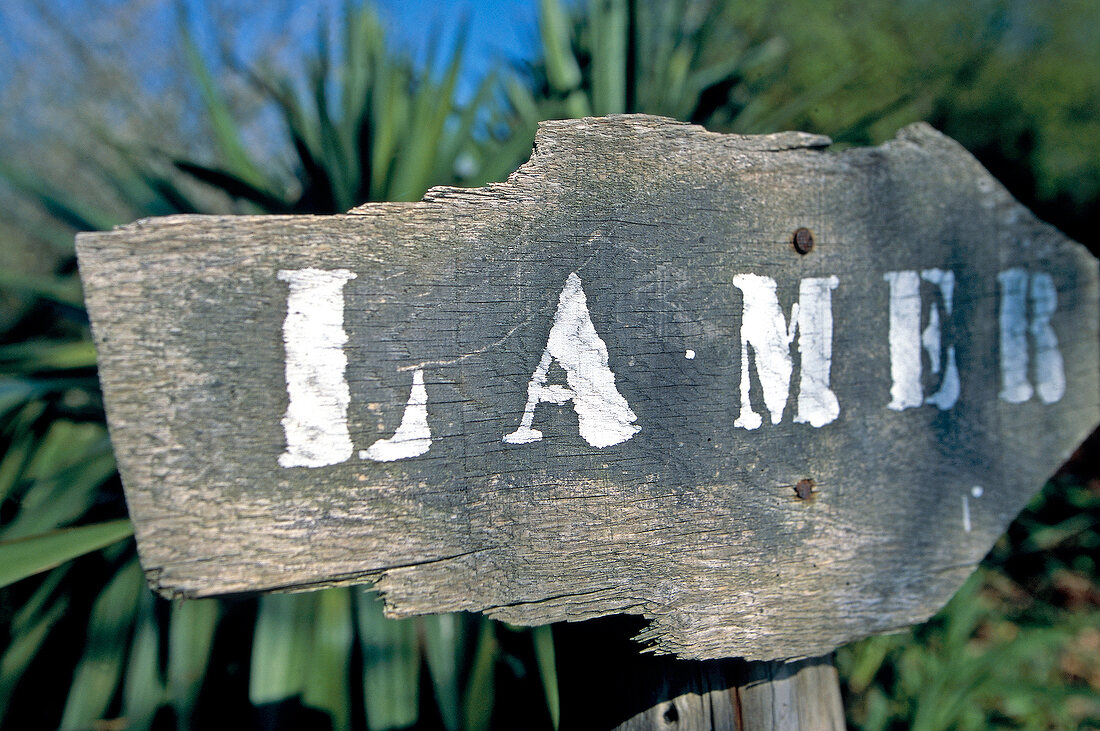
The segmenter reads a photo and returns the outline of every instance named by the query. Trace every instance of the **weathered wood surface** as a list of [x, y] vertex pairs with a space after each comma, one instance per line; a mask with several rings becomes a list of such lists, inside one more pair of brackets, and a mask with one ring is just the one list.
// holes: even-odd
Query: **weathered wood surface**
[[[842, 731], [846, 728], [837, 672], [828, 657], [786, 662], [758, 662], [732, 669], [707, 664], [696, 670], [683, 686], [677, 687], [675, 695], [670, 695], [674, 680], [665, 679], [666, 699], [651, 706], [613, 727], [617, 731], [656, 731], [662, 729], [685, 731]], [[604, 681], [600, 686], [608, 703], [615, 703]]]
[[628, 623], [599, 620], [575, 625], [557, 625], [554, 632], [560, 688], [561, 728], [612, 729], [619, 731], [844, 731], [845, 723], [837, 672], [829, 656], [789, 662], [747, 662], [740, 660], [689, 661], [638, 654], [636, 646], [622, 630]]
[[[524, 625], [634, 612], [652, 620], [639, 639], [682, 657], [772, 659], [820, 655], [851, 639], [920, 622], [948, 599], [1024, 504], [1100, 419], [1097, 262], [1086, 251], [1028, 213], [958, 145], [924, 125], [909, 127], [882, 148], [824, 152], [827, 139], [797, 132], [757, 137], [726, 136], [652, 117], [626, 116], [544, 124], [531, 160], [505, 183], [476, 190], [435, 189], [419, 204], [368, 204], [346, 215], [322, 217], [170, 217], [77, 238], [113, 439], [147, 577], [163, 593], [188, 596], [376, 581], [394, 615], [471, 609]], [[815, 245], [803, 256], [791, 244], [799, 228]]]

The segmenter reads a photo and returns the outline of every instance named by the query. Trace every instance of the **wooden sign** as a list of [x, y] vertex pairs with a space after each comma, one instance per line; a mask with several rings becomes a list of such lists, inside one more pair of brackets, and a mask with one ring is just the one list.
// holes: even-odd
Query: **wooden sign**
[[368, 204], [342, 216], [169, 217], [79, 237], [78, 246], [112, 433], [146, 573], [159, 591], [183, 597], [376, 581], [393, 615], [470, 610], [524, 625], [634, 612], [652, 620], [640, 639], [679, 657], [773, 659], [822, 654], [854, 638], [923, 621], [950, 597], [1029, 498], [1100, 420], [1098, 262], [1079, 245], [1032, 217], [958, 145], [925, 125], [911, 126], [881, 148], [825, 152], [829, 139], [799, 132], [743, 138], [642, 115], [543, 124], [531, 160], [506, 182], [477, 190], [435, 189], [419, 204]]

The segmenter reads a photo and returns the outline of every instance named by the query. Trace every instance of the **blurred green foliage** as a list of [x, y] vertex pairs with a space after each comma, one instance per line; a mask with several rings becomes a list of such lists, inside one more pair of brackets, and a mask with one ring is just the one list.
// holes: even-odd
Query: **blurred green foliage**
[[[153, 597], [142, 582], [107, 434], [71, 245], [73, 231], [105, 228], [143, 216], [210, 211], [333, 213], [369, 200], [416, 200], [432, 185], [476, 185], [503, 178], [528, 156], [535, 126], [541, 119], [621, 112], [662, 113], [722, 131], [749, 133], [795, 128], [830, 134], [840, 145], [878, 143], [908, 122], [925, 118], [969, 146], [1022, 201], [1093, 248], [1100, 182], [1100, 49], [1094, 41], [1100, 5], [1082, 0], [1055, 5], [986, 0], [960, 5], [947, 0], [853, 1], [596, 0], [576, 5], [540, 0], [539, 51], [535, 61], [490, 75], [466, 103], [455, 98], [464, 47], [447, 59], [418, 64], [390, 47], [372, 10], [349, 4], [334, 35], [321, 34], [295, 74], [245, 68], [244, 81], [284, 134], [282, 154], [271, 160], [254, 152], [227, 85], [182, 26], [182, 57], [201, 103], [211, 145], [202, 159], [177, 154], [162, 140], [123, 139], [93, 119], [82, 133], [109, 153], [85, 159], [101, 195], [76, 195], [63, 179], [0, 161], [0, 175], [47, 218], [22, 234], [63, 255], [52, 274], [0, 270], [0, 580], [0, 718], [10, 727], [188, 728], [239, 723], [278, 728], [313, 727], [474, 729], [555, 727], [560, 714], [551, 630], [518, 630], [467, 614], [388, 621], [373, 593], [359, 589], [170, 603]], [[1100, 541], [1100, 473], [1093, 448], [1037, 497], [971, 580], [934, 620], [902, 634], [872, 638], [838, 651], [851, 725], [861, 728], [1100, 727], [1100, 593], [1095, 557]]]
[[[90, 728], [102, 719], [117, 718], [124, 728], [223, 726], [230, 720], [267, 727], [402, 728], [415, 724], [448, 729], [483, 729], [504, 717], [491, 700], [501, 674], [547, 678], [508, 702], [516, 709], [532, 700], [548, 716], [555, 701], [552, 643], [477, 617], [453, 615], [398, 621], [384, 619], [377, 597], [359, 588], [234, 600], [169, 602], [154, 598], [144, 586], [130, 534], [105, 426], [91, 343], [70, 254], [53, 277], [4, 273], [0, 285], [18, 301], [19, 315], [0, 341], [1, 458], [0, 579], [11, 585], [0, 597], [4, 650], [0, 659], [0, 716], [16, 727]], [[32, 171], [3, 167], [0, 173], [70, 231], [108, 228], [133, 218], [210, 209], [276, 213], [336, 213], [368, 200], [417, 200], [431, 185], [477, 184], [504, 177], [518, 164], [518, 153], [502, 158], [491, 135], [474, 134], [487, 126], [492, 78], [464, 105], [454, 100], [462, 53], [461, 44], [438, 74], [386, 46], [382, 29], [370, 8], [349, 7], [341, 20], [342, 41], [333, 49], [323, 34], [305, 62], [304, 85], [291, 76], [251, 71], [249, 81], [275, 111], [293, 161], [283, 169], [252, 156], [224, 90], [183, 25], [182, 50], [208, 122], [214, 164], [179, 158], [155, 142], [107, 140], [117, 155], [93, 160], [113, 203], [110, 207], [67, 193], [64, 180], [51, 180]]]
[[[1046, 486], [999, 541], [980, 568], [932, 620], [898, 635], [874, 637], [839, 649], [836, 660], [845, 684], [847, 710], [851, 724], [863, 729], [981, 729], [993, 727], [1037, 729], [1100, 728], [1100, 585], [1097, 581], [1095, 559], [1100, 541], [1100, 484], [1093, 464], [1087, 468], [1093, 479], [1084, 481], [1082, 474], [1064, 473]], [[1085, 458], [1080, 454], [1073, 464], [1080, 468]]]

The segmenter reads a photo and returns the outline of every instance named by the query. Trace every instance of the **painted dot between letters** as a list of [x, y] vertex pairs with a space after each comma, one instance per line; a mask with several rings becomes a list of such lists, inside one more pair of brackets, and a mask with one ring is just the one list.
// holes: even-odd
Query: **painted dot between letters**
[[695, 351], [691, 349], [687, 349], [685, 352], [685, 358], [689, 360], [695, 359], [696, 355]]

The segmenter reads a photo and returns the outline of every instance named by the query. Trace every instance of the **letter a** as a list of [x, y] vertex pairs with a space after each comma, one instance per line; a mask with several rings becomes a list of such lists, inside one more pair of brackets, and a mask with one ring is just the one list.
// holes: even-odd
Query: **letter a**
[[[591, 319], [581, 281], [577, 273], [571, 273], [560, 295], [558, 307], [545, 350], [528, 386], [528, 397], [521, 423], [515, 431], [504, 436], [503, 441], [510, 444], [525, 444], [542, 440], [542, 431], [532, 428], [535, 408], [542, 402], [561, 404], [571, 401], [578, 418], [579, 433], [592, 447], [603, 448], [628, 440], [641, 429], [633, 423], [637, 418], [615, 386], [615, 377], [609, 366], [608, 349], [596, 331]], [[548, 368], [555, 359], [566, 373], [568, 388], [558, 385], [547, 385]]]

